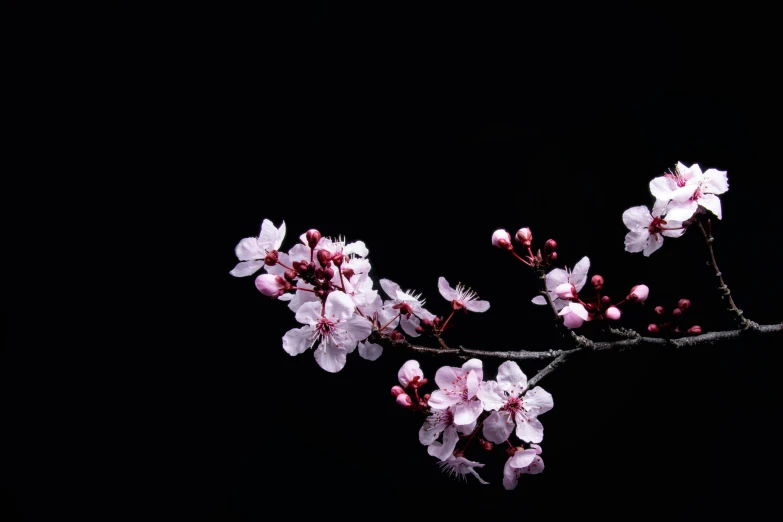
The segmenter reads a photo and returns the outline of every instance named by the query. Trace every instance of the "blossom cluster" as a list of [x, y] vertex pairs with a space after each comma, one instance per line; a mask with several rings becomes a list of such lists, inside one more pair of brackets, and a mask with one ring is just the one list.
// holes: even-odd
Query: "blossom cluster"
[[[399, 386], [392, 387], [392, 393], [398, 404], [411, 410], [425, 413], [426, 417], [419, 431], [419, 441], [428, 448], [428, 453], [439, 460], [444, 472], [464, 478], [469, 473], [475, 476], [480, 483], [487, 484], [475, 469], [484, 467], [483, 463], [465, 458], [466, 451], [475, 439], [484, 451], [491, 451], [496, 444], [507, 445], [506, 451], [508, 458], [504, 466], [503, 483], [506, 490], [515, 488], [521, 475], [541, 473], [544, 467], [539, 443], [543, 440], [544, 429], [538, 417], [553, 408], [553, 396], [539, 386], [529, 388], [527, 378], [515, 361], [506, 361], [499, 366], [496, 380], [484, 380], [483, 365], [479, 359], [470, 359], [460, 367], [443, 366], [435, 373], [435, 382], [439, 389], [420, 397], [419, 390], [427, 381], [417, 360], [407, 361], [398, 372]], [[528, 448], [510, 443], [512, 432], [520, 440], [529, 444]]]

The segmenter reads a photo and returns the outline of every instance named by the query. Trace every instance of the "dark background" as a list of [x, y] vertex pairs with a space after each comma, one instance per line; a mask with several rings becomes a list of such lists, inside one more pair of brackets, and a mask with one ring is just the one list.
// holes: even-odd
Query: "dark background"
[[[446, 341], [478, 349], [562, 349], [547, 310], [529, 304], [537, 283], [525, 267], [489, 244], [494, 229], [532, 227], [536, 246], [556, 238], [561, 263], [572, 265], [586, 254], [606, 281], [605, 292], [618, 299], [639, 282], [652, 288], [648, 305], [625, 308], [624, 324], [643, 329], [657, 304], [671, 308], [681, 296], [691, 298], [693, 320], [709, 331], [734, 327], [720, 302], [701, 236], [694, 229], [648, 258], [623, 252], [623, 209], [653, 202], [646, 184], [679, 161], [728, 171], [730, 191], [722, 197], [724, 221], [713, 220], [716, 255], [732, 294], [749, 317], [764, 324], [781, 320], [777, 260], [780, 112], [775, 31], [769, 14], [750, 10], [667, 12], [649, 9], [444, 7], [389, 3], [369, 7], [296, 4], [290, 11], [224, 12], [193, 8], [123, 26], [105, 83], [110, 94], [88, 103], [109, 126], [96, 128], [104, 172], [130, 200], [128, 247], [93, 247], [88, 253], [114, 272], [96, 299], [76, 293], [69, 309], [44, 311], [73, 316], [65, 328], [23, 327], [19, 306], [11, 315], [2, 357], [6, 423], [2, 479], [5, 520], [101, 519], [238, 520], [326, 518], [400, 520], [427, 517], [588, 515], [624, 519], [650, 514], [676, 520], [734, 514], [755, 518], [776, 506], [780, 449], [779, 339], [762, 338], [680, 350], [651, 348], [575, 358], [540, 384], [554, 395], [555, 408], [543, 416], [545, 473], [523, 479], [512, 493], [501, 488], [502, 452], [467, 455], [488, 463], [480, 475], [492, 484], [460, 483], [442, 474], [416, 438], [421, 419], [395, 406], [389, 393], [400, 365], [412, 355], [388, 350], [373, 364], [353, 354], [336, 376], [320, 370], [309, 353], [290, 358], [281, 348], [281, 336], [297, 324], [286, 307], [257, 293], [251, 279], [232, 278], [237, 241], [256, 234], [264, 217], [289, 226], [284, 251], [309, 227], [367, 243], [375, 279], [384, 277], [424, 292], [431, 312], [449, 311], [437, 292], [437, 277], [465, 282], [493, 305], [487, 314], [458, 317]], [[428, 377], [453, 360], [418, 357]], [[526, 361], [522, 367], [529, 377], [544, 365]], [[486, 378], [494, 378], [497, 361], [485, 360]], [[59, 335], [57, 343], [43, 340], [46, 331]]]

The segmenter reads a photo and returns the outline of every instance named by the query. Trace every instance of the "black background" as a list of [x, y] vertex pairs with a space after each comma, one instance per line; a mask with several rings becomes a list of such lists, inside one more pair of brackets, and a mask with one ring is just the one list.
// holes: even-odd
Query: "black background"
[[[776, 254], [780, 106], [775, 33], [768, 13], [745, 11], [660, 12], [653, 9], [440, 7], [396, 3], [369, 7], [297, 4], [291, 11], [223, 12], [193, 8], [162, 18], [152, 15], [124, 30], [108, 95], [97, 106], [112, 138], [101, 167], [131, 198], [132, 248], [93, 248], [89, 254], [113, 262], [100, 299], [81, 297], [56, 344], [10, 318], [3, 365], [8, 439], [3, 463], [3, 500], [8, 520], [56, 520], [71, 516], [109, 520], [248, 520], [321, 517], [348, 520], [462, 517], [587, 515], [621, 519], [650, 514], [676, 519], [738, 514], [753, 518], [776, 506], [780, 449], [779, 339], [762, 338], [680, 350], [652, 348], [575, 358], [540, 384], [554, 395], [555, 408], [543, 416], [545, 473], [523, 479], [512, 493], [501, 488], [502, 453], [467, 455], [487, 463], [481, 475], [492, 484], [461, 483], [443, 475], [416, 438], [421, 419], [395, 406], [389, 393], [400, 365], [412, 355], [388, 350], [374, 364], [350, 355], [346, 368], [335, 376], [320, 370], [309, 353], [290, 358], [281, 348], [281, 336], [297, 324], [286, 307], [257, 293], [250, 278], [232, 278], [235, 244], [256, 233], [263, 218], [287, 223], [286, 251], [308, 227], [367, 243], [375, 279], [384, 277], [424, 292], [431, 312], [449, 311], [437, 292], [437, 277], [465, 282], [493, 305], [487, 314], [458, 317], [446, 341], [480, 349], [562, 349], [547, 310], [529, 304], [537, 283], [525, 267], [489, 244], [494, 229], [531, 226], [536, 246], [551, 237], [558, 241], [560, 262], [571, 265], [587, 254], [612, 298], [643, 282], [652, 289], [645, 307], [625, 307], [624, 324], [644, 329], [656, 304], [671, 308], [681, 296], [691, 298], [693, 320], [709, 331], [734, 327], [720, 301], [701, 235], [694, 229], [648, 258], [623, 251], [623, 209], [653, 202], [646, 184], [679, 161], [728, 171], [730, 191], [722, 197], [724, 221], [713, 220], [716, 255], [734, 296], [749, 317], [764, 324], [781, 320]], [[429, 378], [439, 366], [460, 361], [418, 357]], [[543, 364], [526, 361], [521, 367], [531, 377]], [[492, 379], [498, 362], [487, 359], [485, 376]]]

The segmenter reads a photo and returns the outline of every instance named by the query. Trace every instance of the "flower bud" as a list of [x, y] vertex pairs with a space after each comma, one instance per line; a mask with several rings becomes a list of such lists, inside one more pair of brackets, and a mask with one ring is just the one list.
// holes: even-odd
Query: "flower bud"
[[324, 279], [324, 269], [320, 267], [318, 267], [315, 271], [315, 277], [318, 279]]
[[545, 243], [544, 247], [544, 251], [546, 255], [554, 254], [555, 251], [557, 247], [557, 245], [556, 241], [552, 239], [548, 239]]
[[398, 382], [404, 387], [408, 387], [414, 379], [419, 379], [423, 377], [423, 373], [417, 360], [409, 360], [403, 364], [398, 373]]
[[506, 448], [506, 452], [509, 457], [513, 457], [514, 456], [516, 452], [520, 450], [521, 449], [513, 446], [510, 446]]
[[498, 229], [493, 233], [492, 238], [492, 245], [502, 249], [509, 250], [513, 250], [513, 247], [511, 243], [511, 239], [510, 235], [507, 231], [502, 229]]
[[591, 279], [591, 283], [594, 289], [598, 291], [602, 289], [604, 283], [604, 279], [602, 276], [598, 275], [594, 275]]
[[608, 296], [603, 296], [601, 299], [601, 301], [604, 306], [608, 306], [611, 302], [611, 298]]
[[432, 394], [426, 393], [421, 397], [424, 402], [426, 403], [430, 399], [431, 395]]
[[570, 283], [564, 283], [559, 285], [555, 288], [555, 292], [558, 297], [565, 300], [576, 299], [577, 295], [575, 287]]
[[553, 262], [557, 260], [557, 256], [558, 257], [556, 252], [552, 252], [548, 257], [551, 262]]
[[333, 268], [329, 267], [324, 269], [324, 275], [327, 280], [331, 281], [331, 280], [334, 276], [335, 272]]
[[659, 315], [663, 315], [665, 313], [665, 309], [661, 306], [656, 306], [654, 310], [655, 310], [655, 313]]
[[353, 269], [349, 268], [342, 270], [343, 276], [350, 280], [353, 277], [355, 273]]
[[525, 227], [518, 230], [515, 236], [515, 239], [526, 247], [529, 247], [532, 243], [532, 233], [529, 228]]
[[406, 408], [409, 408], [413, 406], [412, 398], [404, 392], [396, 396], [396, 400], [397, 404]]
[[404, 340], [405, 338], [403, 334], [396, 330], [393, 330], [389, 335], [389, 337], [392, 341], [397, 342]]
[[339, 267], [343, 264], [344, 258], [343, 254], [339, 252], [337, 252], [332, 256], [331, 260], [335, 265], [335, 266]]
[[278, 260], [278, 253], [276, 250], [272, 250], [266, 254], [264, 261], [266, 265], [271, 266], [273, 266], [277, 264]]
[[672, 311], [672, 315], [676, 317], [680, 317], [682, 315], [683, 311], [681, 308], [676, 308]]
[[632, 288], [630, 293], [627, 299], [633, 301], [644, 303], [648, 297], [649, 293], [649, 288], [645, 285], [637, 285]]
[[286, 280], [292, 283], [296, 280], [297, 276], [296, 272], [290, 269], [285, 271], [284, 276]]
[[429, 328], [430, 328], [433, 326], [433, 322], [430, 320], [426, 318], [425, 318], [421, 320], [421, 325], [423, 325]]
[[257, 277], [255, 281], [255, 286], [263, 295], [271, 297], [277, 297], [282, 294], [286, 287], [286, 283], [282, 277], [270, 274], [262, 274]]
[[421, 334], [425, 332], [425, 329], [421, 326], [417, 326], [416, 328], [415, 326], [415, 331], [420, 334]]
[[321, 233], [315, 229], [311, 229], [306, 232], [306, 237], [308, 244], [311, 249], [317, 245], [321, 238]]
[[492, 450], [494, 446], [491, 442], [486, 440], [480, 439], [480, 446], [481, 444], [483, 450], [488, 452]]
[[615, 321], [619, 320], [621, 317], [621, 311], [617, 308], [613, 306], [611, 306], [606, 310], [605, 315], [607, 319]]
[[320, 288], [316, 290], [315, 289], [315, 294], [320, 298], [322, 299], [326, 297], [327, 293], [325, 289]]
[[316, 256], [318, 260], [322, 267], [328, 267], [331, 260], [331, 255], [329, 251], [321, 249], [317, 252]]
[[690, 328], [689, 328], [687, 332], [692, 335], [699, 335], [702, 333], [702, 329], [699, 325], [695, 325]]
[[394, 397], [396, 397], [403, 393], [405, 393], [403, 388], [398, 385], [396, 385], [391, 388], [391, 392]]
[[309, 262], [307, 265], [307, 271], [312, 274], [315, 272], [316, 267], [314, 263], [313, 262]]
[[689, 309], [691, 305], [691, 304], [690, 300], [683, 298], [678, 301], [678, 308], [685, 310]]
[[661, 329], [659, 325], [655, 324], [649, 324], [647, 328], [648, 332], [652, 333], [656, 333], [660, 332]]

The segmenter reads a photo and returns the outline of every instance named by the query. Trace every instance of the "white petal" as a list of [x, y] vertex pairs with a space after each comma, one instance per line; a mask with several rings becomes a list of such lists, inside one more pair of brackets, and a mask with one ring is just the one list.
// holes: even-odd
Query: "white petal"
[[503, 485], [506, 490], [511, 490], [515, 489], [518, 483], [519, 470], [510, 466], [511, 459], [508, 459], [505, 464], [504, 467]]
[[703, 175], [700, 166], [697, 164], [693, 164], [690, 168], [685, 168], [684, 165], [678, 162], [678, 171], [681, 177], [687, 181], [693, 180], [697, 182], [702, 179]]
[[497, 376], [497, 382], [503, 390], [514, 396], [519, 396], [527, 386], [527, 380], [526, 376], [515, 361], [506, 361], [499, 366]]
[[718, 219], [722, 219], [722, 212], [721, 203], [719, 197], [713, 194], [704, 194], [698, 199], [698, 204], [699, 204], [714, 214]]
[[464, 373], [461, 368], [457, 368], [448, 366], [443, 366], [436, 371], [435, 378], [436, 383], [440, 389], [453, 389], [457, 381]]
[[541, 295], [539, 295], [531, 299], [531, 303], [538, 305], [545, 305], [547, 304], [546, 299]]
[[442, 415], [431, 415], [426, 418], [419, 431], [419, 440], [421, 444], [428, 446], [437, 440], [442, 432], [448, 425], [447, 423], [442, 421]]
[[578, 291], [583, 288], [587, 280], [587, 275], [590, 265], [589, 257], [585, 256], [575, 265], [571, 273], [570, 281]]
[[363, 358], [368, 360], [373, 361], [377, 360], [381, 355], [383, 351], [383, 347], [377, 344], [368, 342], [364, 342], [359, 344], [358, 348], [359, 350], [359, 355]]
[[458, 299], [458, 292], [448, 284], [447, 280], [443, 277], [439, 277], [438, 283], [438, 287], [441, 294], [447, 301], [452, 301]]
[[410, 381], [417, 376], [421, 378], [423, 375], [419, 362], [415, 360], [407, 360], [402, 366], [398, 372], [398, 380], [403, 387], [407, 387]]
[[472, 400], [465, 403], [457, 404], [455, 405], [454, 416], [454, 422], [461, 425], [468, 424], [472, 422], [475, 422], [484, 409], [480, 400]]
[[387, 279], [382, 279], [379, 281], [380, 285], [389, 297], [389, 298], [393, 300], [397, 300], [397, 292], [400, 291], [400, 286], [393, 282]]
[[534, 461], [537, 456], [535, 449], [527, 449], [525, 450], [517, 451], [514, 456], [510, 458], [509, 463], [512, 467], [517, 468], [523, 468], [528, 466]]
[[267, 253], [258, 244], [258, 240], [254, 237], [242, 239], [235, 248], [235, 253], [238, 259], [244, 261], [256, 259], [263, 259]]
[[416, 316], [421, 319], [426, 319], [432, 321], [436, 316], [424, 308], [419, 306], [420, 307], [414, 307], [415, 313]]
[[317, 301], [313, 301], [302, 304], [296, 313], [296, 320], [304, 324], [315, 325], [321, 318], [321, 304]]
[[437, 390], [432, 392], [431, 396], [428, 403], [431, 408], [437, 409], [444, 410], [460, 402], [461, 398], [453, 395], [448, 395], [441, 390]]
[[345, 349], [335, 347], [332, 342], [322, 342], [317, 349], [314, 350], [315, 360], [320, 367], [328, 372], [333, 373], [339, 372], [346, 365], [347, 353]]
[[540, 387], [537, 386], [526, 392], [522, 400], [523, 406], [527, 411], [529, 416], [537, 416], [547, 412], [553, 408], [553, 399], [551, 394]]
[[569, 304], [570, 311], [575, 314], [579, 317], [584, 320], [588, 320], [588, 313], [585, 307], [582, 304], [573, 302]]
[[663, 230], [662, 234], [667, 237], [679, 237], [683, 235], [686, 229], [682, 228], [682, 221], [670, 220], [666, 219], [666, 224], [662, 227], [669, 229], [675, 229], [673, 230]]
[[354, 254], [362, 258], [366, 257], [370, 253], [363, 241], [357, 241], [346, 245], [343, 249], [343, 254], [346, 255]]
[[547, 290], [552, 291], [558, 286], [569, 281], [568, 273], [562, 269], [556, 268], [549, 272], [546, 276], [546, 284]]
[[724, 194], [728, 189], [727, 172], [714, 169], [709, 169], [704, 172], [702, 184], [703, 192], [715, 194]]
[[468, 301], [465, 305], [468, 310], [472, 312], [483, 312], [487, 311], [490, 307], [490, 303], [488, 301], [478, 300], [474, 300], [472, 301]]
[[476, 358], [473, 358], [466, 361], [461, 367], [465, 372], [474, 371], [479, 381], [483, 381], [483, 364], [481, 360]]
[[475, 428], [476, 424], [476, 420], [472, 422], [464, 425], [456, 424], [455, 425], [458, 431], [463, 434], [471, 434]]
[[672, 194], [672, 202], [681, 204], [686, 202], [690, 200], [698, 187], [688, 184], [685, 185], [685, 186], [677, 188]]
[[653, 219], [649, 210], [646, 206], [642, 205], [640, 206], [632, 207], [623, 212], [622, 216], [623, 222], [630, 231], [639, 231], [643, 229], [648, 229], [649, 226]]
[[533, 417], [528, 417], [519, 411], [516, 416], [516, 433], [517, 437], [526, 442], [533, 442], [537, 443], [542, 441], [543, 437], [543, 426], [537, 418]]
[[452, 426], [447, 427], [443, 433], [443, 444], [435, 446], [432, 450], [428, 449], [428, 453], [442, 461], [446, 460], [451, 457], [459, 438], [456, 428], [452, 424]]
[[500, 409], [505, 403], [507, 396], [504, 392], [499, 383], [495, 381], [486, 381], [481, 383], [477, 392], [477, 396], [481, 402], [484, 409], [488, 411]]
[[501, 444], [505, 442], [511, 434], [514, 427], [514, 423], [507, 414], [494, 411], [484, 420], [482, 431], [484, 438], [496, 444]]
[[274, 250], [276, 241], [278, 237], [278, 230], [269, 219], [263, 219], [262, 225], [258, 241], [259, 246], [267, 250]]
[[343, 331], [347, 333], [350, 338], [355, 342], [364, 340], [369, 336], [372, 331], [372, 324], [368, 319], [357, 314], [355, 314], [346, 321], [340, 324]]
[[626, 234], [624, 242], [626, 251], [633, 253], [642, 252], [646, 248], [649, 241], [650, 235], [648, 231], [642, 231], [640, 232], [629, 232]]
[[660, 199], [656, 199], [652, 209], [651, 214], [653, 216], [661, 217], [661, 216], [665, 215], [669, 202], [669, 200]]
[[290, 355], [297, 355], [302, 353], [308, 349], [312, 344], [316, 334], [312, 326], [304, 326], [300, 328], [289, 330], [283, 337], [283, 348]]
[[528, 466], [524, 469], [524, 473], [529, 474], [537, 474], [541, 473], [544, 469], [544, 463], [540, 456], [536, 456], [533, 462]]
[[420, 325], [419, 319], [412, 315], [411, 315], [410, 319], [406, 319], [405, 316], [401, 316], [401, 320], [400, 323], [402, 328], [405, 333], [412, 337], [418, 337], [420, 334], [414, 329]]
[[[295, 260], [300, 262], [305, 261], [309, 262], [310, 258], [310, 249], [307, 245], [298, 244], [291, 248], [288, 255], [292, 264]], [[287, 263], [289, 267], [293, 265]]]
[[254, 260], [250, 261], [242, 261], [237, 264], [234, 269], [230, 271], [230, 275], [237, 277], [245, 277], [253, 274], [261, 268], [264, 264], [264, 260]]
[[660, 200], [669, 201], [671, 197], [675, 183], [670, 179], [665, 176], [661, 176], [653, 179], [649, 184], [651, 194], [656, 198]]
[[[320, 301], [316, 295], [312, 292], [304, 291], [296, 291], [288, 306], [294, 313], [297, 313], [304, 304], [309, 303], [317, 302], [318, 306], [318, 314], [320, 318]], [[312, 289], [313, 287], [307, 283], [300, 281], [297, 284], [297, 288], [301, 288]]]
[[[476, 374], [476, 372], [472, 370], [468, 372], [466, 381], [467, 387], [467, 398], [470, 399], [474, 398], [478, 390], [479, 384], [479, 380]], [[462, 421], [461, 424], [465, 424]]]
[[355, 314], [355, 306], [350, 296], [340, 291], [332, 291], [327, 297], [324, 310], [324, 316], [330, 320], [335, 322], [338, 320], [345, 321]]
[[670, 203], [666, 216], [667, 220], [685, 221], [692, 217], [698, 207], [698, 202], [689, 200], [683, 203]]
[[659, 234], [654, 235], [650, 235], [648, 239], [648, 243], [643, 252], [644, 256], [648, 257], [657, 250], [663, 245], [663, 236]]

